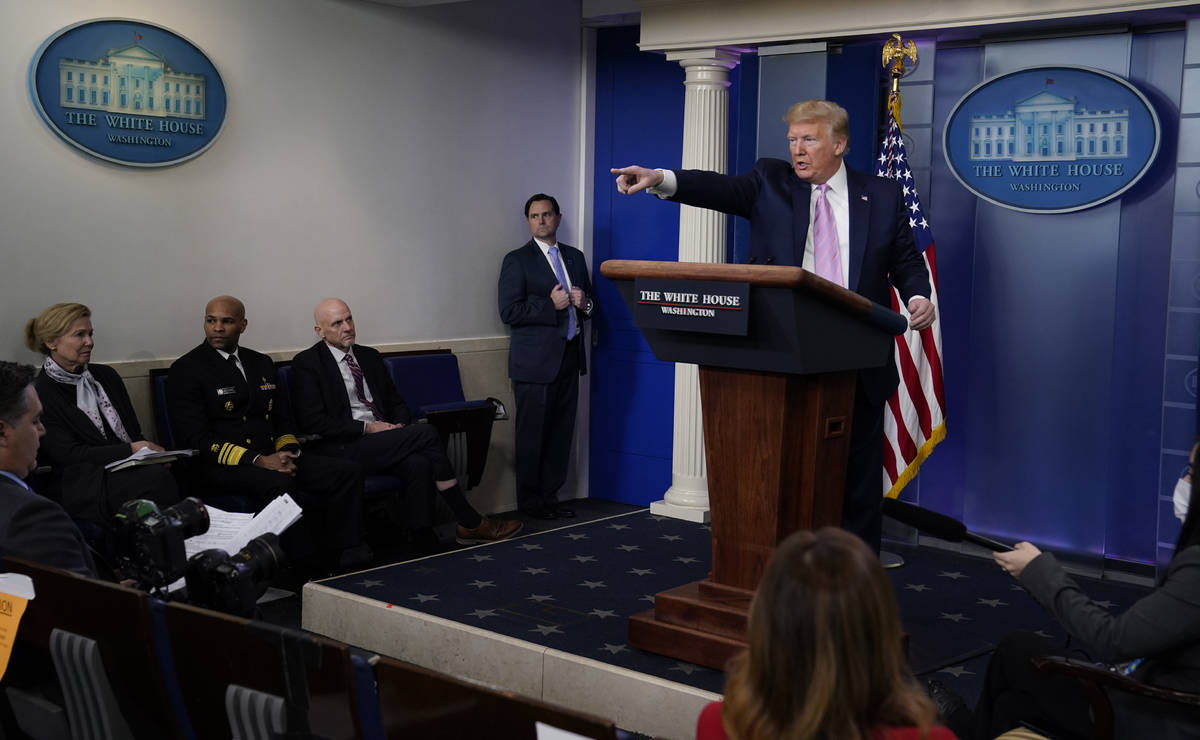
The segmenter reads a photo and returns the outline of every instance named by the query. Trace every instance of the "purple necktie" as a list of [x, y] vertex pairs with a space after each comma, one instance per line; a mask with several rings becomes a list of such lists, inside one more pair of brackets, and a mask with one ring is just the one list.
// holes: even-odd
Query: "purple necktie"
[[358, 400], [366, 406], [371, 412], [375, 418], [375, 421], [383, 421], [383, 416], [375, 403], [367, 399], [365, 391], [364, 381], [364, 377], [361, 369], [351, 354], [347, 353], [345, 356], [345, 361], [349, 368], [355, 386], [355, 390]]
[[[553, 246], [548, 249], [549, 256], [552, 262], [556, 276], [563, 290], [569, 292], [570, 288], [564, 270], [563, 266], [559, 258], [559, 254], [557, 246]], [[566, 337], [569, 341], [576, 335], [576, 324], [575, 311], [569, 302], [567, 307], [568, 313], [568, 324]]]
[[836, 224], [831, 206], [827, 198], [828, 183], [815, 186], [816, 197], [813, 224], [814, 264], [816, 274], [841, 286], [846, 287], [843, 279]]

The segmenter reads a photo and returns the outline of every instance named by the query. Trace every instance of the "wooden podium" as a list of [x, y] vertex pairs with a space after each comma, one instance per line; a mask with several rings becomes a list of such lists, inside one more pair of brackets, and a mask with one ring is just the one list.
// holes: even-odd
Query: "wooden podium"
[[637, 323], [639, 297], [634, 286], [637, 279], [749, 284], [748, 327], [744, 336], [640, 327], [659, 360], [698, 364], [712, 528], [712, 569], [710, 578], [655, 594], [655, 608], [629, 618], [629, 643], [635, 647], [718, 669], [744, 647], [749, 600], [778, 542], [795, 530], [840, 524], [857, 370], [886, 365], [897, 335], [908, 325], [902, 316], [798, 267], [608, 260], [601, 265], [601, 273], [616, 283]]

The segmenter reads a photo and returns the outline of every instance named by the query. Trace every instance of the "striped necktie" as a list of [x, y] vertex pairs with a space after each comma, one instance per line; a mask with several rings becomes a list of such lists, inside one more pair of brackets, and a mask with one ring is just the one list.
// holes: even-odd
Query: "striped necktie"
[[361, 369], [351, 353], [346, 353], [344, 357], [345, 361], [349, 368], [354, 383], [357, 399], [369, 409], [377, 421], [383, 421], [383, 416], [378, 407], [374, 402], [367, 399], [365, 389], [364, 377]]
[[816, 196], [813, 225], [814, 261], [815, 274], [845, 288], [845, 283], [843, 279], [836, 224], [832, 208], [827, 198], [828, 184], [824, 183], [814, 187]]

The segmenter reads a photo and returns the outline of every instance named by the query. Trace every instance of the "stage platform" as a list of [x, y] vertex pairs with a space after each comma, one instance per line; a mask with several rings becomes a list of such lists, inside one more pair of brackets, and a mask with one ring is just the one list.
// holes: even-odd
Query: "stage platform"
[[[691, 738], [699, 710], [723, 691], [724, 673], [628, 647], [626, 641], [627, 617], [652, 607], [654, 593], [706, 577], [711, 564], [710, 529], [704, 524], [663, 517], [639, 510], [522, 536], [510, 541], [467, 548], [307, 584], [303, 590], [302, 627], [352, 645], [512, 692], [613, 719], [623, 729], [665, 738]], [[929, 547], [896, 548], [905, 556], [905, 566], [888, 571], [900, 603], [903, 625], [910, 638], [910, 663], [920, 678], [936, 677], [972, 700], [978, 693], [988, 652], [1009, 629], [1029, 629], [1057, 638], [1065, 636], [1054, 620], [990, 560]], [[1105, 606], [1119, 613], [1145, 590], [1108, 581], [1089, 581], [1083, 587]]]

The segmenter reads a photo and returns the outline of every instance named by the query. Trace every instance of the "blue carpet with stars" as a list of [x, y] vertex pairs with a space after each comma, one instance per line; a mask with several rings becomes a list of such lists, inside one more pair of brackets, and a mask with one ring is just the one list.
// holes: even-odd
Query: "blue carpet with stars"
[[[707, 577], [712, 556], [708, 526], [659, 516], [642, 509], [628, 513], [323, 581], [324, 585], [606, 663], [718, 693], [723, 689], [724, 673], [629, 647], [626, 643], [626, 618], [653, 606], [654, 593]], [[941, 550], [889, 544], [888, 548], [903, 555], [906, 565], [888, 571], [899, 601], [904, 629], [910, 637], [910, 663], [920, 678], [938, 678], [973, 703], [981, 688], [989, 651], [1011, 629], [1028, 629], [1058, 639], [1066, 637], [1051, 616], [991, 561]], [[1092, 598], [1118, 612], [1126, 608], [1145, 591], [1129, 585], [1080, 579]]]

